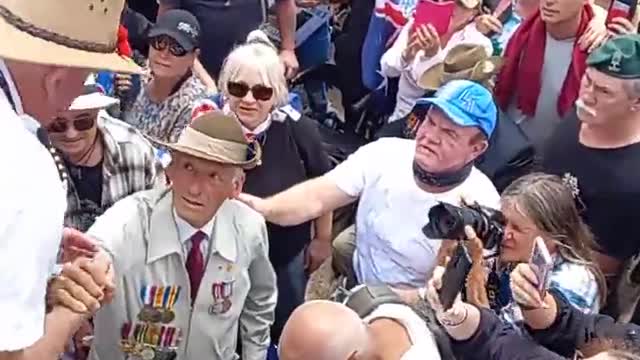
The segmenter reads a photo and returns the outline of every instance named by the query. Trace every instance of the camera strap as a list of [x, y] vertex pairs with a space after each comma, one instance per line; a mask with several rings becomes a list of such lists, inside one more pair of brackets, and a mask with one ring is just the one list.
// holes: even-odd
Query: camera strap
[[421, 182], [428, 186], [447, 187], [458, 185], [465, 181], [470, 174], [473, 167], [473, 162], [469, 163], [458, 170], [450, 172], [446, 172], [438, 173], [430, 172], [421, 167], [415, 160], [413, 163], [413, 172], [415, 177]]

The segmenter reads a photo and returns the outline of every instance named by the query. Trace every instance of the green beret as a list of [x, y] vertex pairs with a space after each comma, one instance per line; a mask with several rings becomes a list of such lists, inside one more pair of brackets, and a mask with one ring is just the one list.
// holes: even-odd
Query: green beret
[[633, 79], [640, 78], [640, 35], [634, 34], [628, 34], [614, 37], [610, 39], [590, 54], [586, 61], [588, 66], [614, 77], [625, 79]]

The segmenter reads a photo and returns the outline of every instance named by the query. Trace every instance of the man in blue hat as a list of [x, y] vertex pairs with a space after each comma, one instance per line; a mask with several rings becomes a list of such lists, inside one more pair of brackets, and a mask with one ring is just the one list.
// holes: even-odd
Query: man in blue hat
[[[462, 197], [485, 206], [498, 207], [499, 195], [490, 180], [474, 167], [474, 162], [488, 148], [488, 141], [496, 125], [496, 107], [489, 91], [477, 83], [465, 80], [453, 80], [439, 90], [433, 98], [421, 99], [418, 103], [423, 109], [416, 139], [384, 138], [363, 146], [335, 169], [321, 177], [304, 182], [270, 198], [262, 199], [243, 194], [239, 198], [264, 215], [269, 221], [288, 226], [304, 222], [358, 200], [358, 210], [355, 227], [355, 236], [347, 241], [337, 240], [333, 247], [355, 248], [352, 255], [347, 255], [348, 264], [333, 264], [344, 273], [354, 272], [355, 282], [373, 285], [387, 284], [397, 288], [409, 288], [413, 297], [419, 293], [414, 290], [423, 286], [436, 263], [436, 257], [442, 241], [428, 238], [421, 231], [431, 207], [443, 202], [459, 205]], [[344, 257], [340, 248], [334, 257]]]
[[[582, 80], [579, 97], [576, 102], [577, 118], [562, 124], [548, 143], [543, 155], [545, 170], [563, 177], [572, 190], [583, 211], [583, 216], [595, 235], [600, 247], [596, 253], [596, 260], [608, 279], [615, 279], [621, 275], [625, 262], [640, 251], [640, 228], [636, 225], [640, 208], [640, 116], [640, 36], [634, 34], [620, 36], [610, 39], [587, 58], [588, 67]], [[611, 281], [610, 288], [616, 288], [617, 282]], [[615, 300], [607, 303], [615, 305]]]

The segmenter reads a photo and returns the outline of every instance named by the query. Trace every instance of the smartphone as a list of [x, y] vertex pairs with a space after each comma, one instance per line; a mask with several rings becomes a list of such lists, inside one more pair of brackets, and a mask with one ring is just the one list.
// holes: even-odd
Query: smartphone
[[553, 268], [553, 260], [542, 238], [540, 237], [536, 237], [533, 248], [530, 265], [537, 277], [538, 281], [538, 289], [541, 295], [545, 293], [549, 285], [551, 272]]
[[608, 25], [613, 18], [620, 17], [625, 18], [629, 20], [632, 20], [635, 14], [637, 6], [637, 0], [612, 0], [609, 7], [606, 22]]
[[[506, 8], [499, 14], [497, 16], [498, 21], [503, 25], [508, 21], [513, 13], [513, 9], [512, 6], [510, 6]], [[496, 32], [492, 31], [486, 36], [490, 38], [496, 35]], [[494, 12], [494, 16], [496, 15]]]
[[472, 259], [468, 252], [467, 248], [461, 243], [459, 243], [452, 258], [449, 261], [446, 267], [442, 280], [442, 286], [439, 292], [439, 299], [445, 311], [450, 309], [459, 293], [463, 290], [468, 275], [472, 266]]
[[444, 1], [438, 2], [431, 0], [419, 0], [414, 11], [414, 18], [413, 31], [422, 25], [431, 24], [436, 30], [439, 36], [446, 34], [449, 29], [450, 24], [455, 8], [455, 1]]

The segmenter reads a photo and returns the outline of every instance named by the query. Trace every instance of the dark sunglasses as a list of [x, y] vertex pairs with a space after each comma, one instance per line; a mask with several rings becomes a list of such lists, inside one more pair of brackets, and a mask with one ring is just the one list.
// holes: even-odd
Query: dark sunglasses
[[255, 99], [259, 101], [267, 101], [271, 99], [274, 92], [273, 88], [263, 85], [259, 84], [251, 87], [244, 82], [235, 82], [229, 81], [227, 84], [227, 88], [230, 95], [240, 98], [244, 98], [250, 90]]
[[189, 52], [174, 40], [168, 37], [164, 36], [158, 36], [150, 39], [150, 44], [155, 50], [159, 51], [163, 51], [168, 48], [171, 55], [178, 57], [183, 57]]
[[95, 119], [91, 117], [87, 117], [72, 121], [68, 121], [57, 119], [46, 128], [49, 133], [63, 133], [67, 131], [70, 125], [74, 127], [78, 131], [85, 131], [91, 129], [95, 123]]

